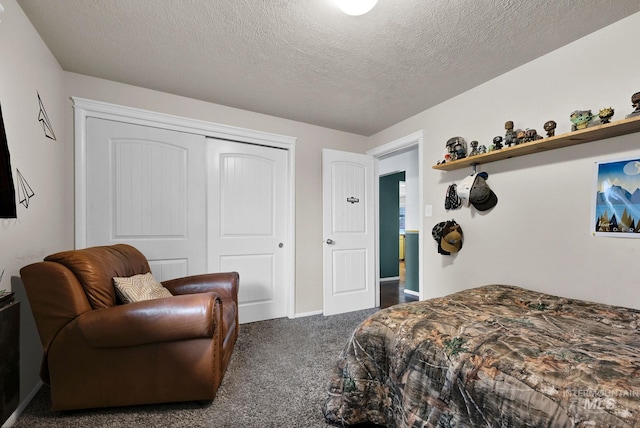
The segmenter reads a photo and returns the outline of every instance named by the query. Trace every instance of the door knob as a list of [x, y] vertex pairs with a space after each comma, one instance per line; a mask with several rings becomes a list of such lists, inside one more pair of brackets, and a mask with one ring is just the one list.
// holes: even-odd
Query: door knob
[[284, 244], [283, 243], [279, 243], [278, 246], [279, 248], [283, 248]]
[[332, 239], [327, 239], [326, 242], [327, 244], [332, 245], [335, 243]]

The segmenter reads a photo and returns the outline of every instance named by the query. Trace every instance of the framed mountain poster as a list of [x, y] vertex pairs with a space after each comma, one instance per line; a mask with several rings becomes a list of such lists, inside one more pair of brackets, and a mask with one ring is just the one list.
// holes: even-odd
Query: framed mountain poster
[[639, 157], [596, 163], [593, 209], [591, 221], [592, 235], [600, 236], [640, 238], [640, 155]]

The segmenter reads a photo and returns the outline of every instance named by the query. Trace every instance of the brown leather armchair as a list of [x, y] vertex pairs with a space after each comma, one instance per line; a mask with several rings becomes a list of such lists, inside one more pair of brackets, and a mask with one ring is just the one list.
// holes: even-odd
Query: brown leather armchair
[[64, 410], [168, 402], [213, 400], [228, 365], [239, 331], [237, 299], [239, 277], [235, 272], [198, 275], [166, 281], [162, 283], [174, 296], [125, 304], [119, 302], [113, 281], [113, 277], [127, 277], [150, 272], [148, 261], [141, 252], [125, 243], [63, 252], [47, 256], [45, 260], [22, 268], [21, 274], [43, 347], [43, 356], [40, 378], [51, 387], [52, 410]]

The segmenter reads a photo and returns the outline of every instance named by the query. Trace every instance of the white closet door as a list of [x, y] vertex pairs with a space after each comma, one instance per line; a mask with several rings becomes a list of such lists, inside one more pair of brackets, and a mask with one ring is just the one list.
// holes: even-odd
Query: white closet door
[[159, 280], [206, 272], [206, 210], [205, 137], [197, 135], [88, 117], [87, 122], [86, 160], [87, 164], [86, 184], [87, 246], [106, 245], [117, 243], [128, 243], [139, 249], [149, 260], [154, 276]]
[[286, 263], [289, 244], [286, 240], [288, 221], [287, 207], [288, 194], [287, 175], [288, 159], [286, 150], [209, 138], [207, 144], [209, 203], [209, 266], [211, 270], [236, 271], [240, 273], [239, 306], [240, 323], [244, 323], [286, 316], [288, 282], [286, 278]]

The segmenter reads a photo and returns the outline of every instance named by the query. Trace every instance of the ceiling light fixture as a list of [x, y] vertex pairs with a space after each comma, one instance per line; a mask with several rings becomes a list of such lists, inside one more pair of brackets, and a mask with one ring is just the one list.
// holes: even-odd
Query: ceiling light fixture
[[359, 16], [365, 14], [374, 8], [378, 0], [335, 0], [336, 3], [341, 10], [345, 13], [349, 15], [355, 16]]

